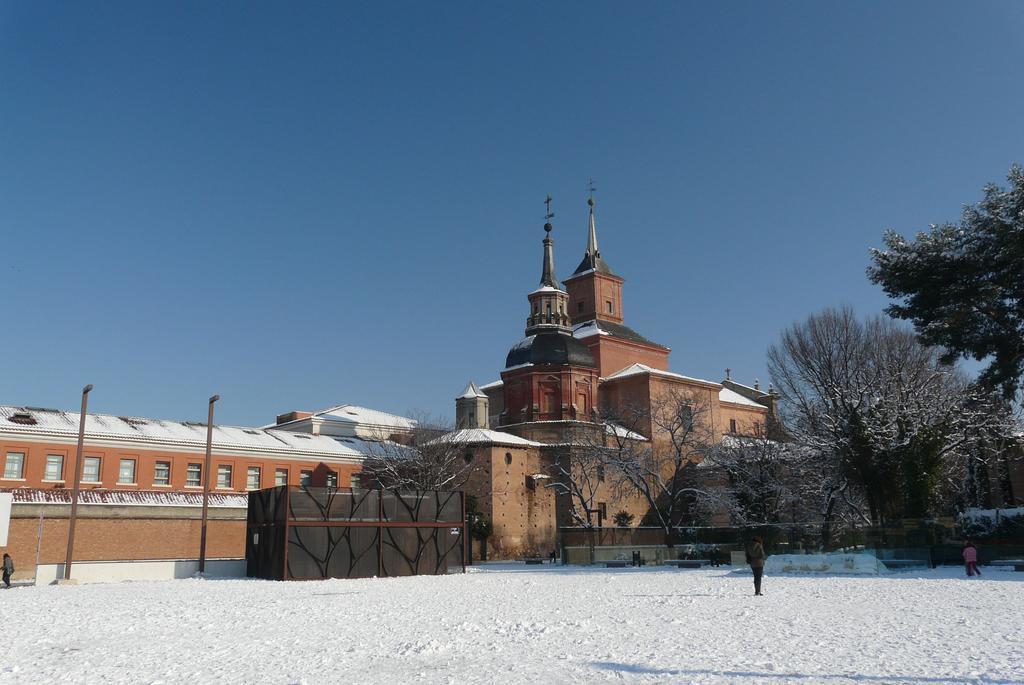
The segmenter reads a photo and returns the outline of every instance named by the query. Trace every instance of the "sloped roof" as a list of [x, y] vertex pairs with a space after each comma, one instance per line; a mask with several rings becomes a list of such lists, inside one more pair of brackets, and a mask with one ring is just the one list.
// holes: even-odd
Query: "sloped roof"
[[[267, 429], [213, 425], [212, 444], [220, 452], [238, 448], [279, 453], [296, 453], [343, 458], [361, 458], [366, 454], [360, 440], [342, 442], [330, 437]], [[205, 449], [207, 428], [204, 423], [174, 421], [90, 413], [86, 415], [85, 432], [89, 438], [119, 440], [143, 443], [172, 445], [201, 449]], [[68, 437], [77, 436], [80, 418], [79, 412], [49, 409], [0, 405], [0, 433], [13, 433]], [[28, 420], [14, 419], [16, 415], [26, 415]]]
[[630, 440], [641, 441], [648, 441], [648, 438], [640, 434], [630, 430], [623, 426], [610, 422], [606, 422], [605, 425], [607, 434]]
[[428, 443], [446, 442], [461, 444], [491, 444], [516, 447], [536, 447], [543, 444], [507, 433], [483, 428], [468, 428], [454, 431], [443, 435]]
[[649, 374], [655, 376], [690, 381], [718, 386], [717, 382], [682, 375], [677, 373], [656, 369], [640, 363], [635, 363], [610, 375], [603, 379], [606, 381], [619, 379], [636, 375]]
[[[342, 423], [405, 429], [414, 429], [418, 423], [412, 419], [382, 411], [351, 404], [343, 404], [313, 412], [311, 417], [306, 417], [292, 420], [279, 425], [285, 425], [315, 418]], [[272, 428], [276, 424], [271, 424], [265, 428]]]
[[573, 335], [580, 340], [597, 335], [608, 335], [620, 339], [669, 350], [670, 348], [650, 340], [635, 331], [628, 326], [600, 319], [595, 319], [577, 324], [573, 328]]
[[474, 382], [470, 381], [464, 391], [457, 399], [467, 399], [486, 398], [487, 396], [476, 386]]
[[722, 388], [719, 393], [719, 401], [765, 409], [766, 409], [766, 406], [749, 399], [738, 393], [727, 388]]

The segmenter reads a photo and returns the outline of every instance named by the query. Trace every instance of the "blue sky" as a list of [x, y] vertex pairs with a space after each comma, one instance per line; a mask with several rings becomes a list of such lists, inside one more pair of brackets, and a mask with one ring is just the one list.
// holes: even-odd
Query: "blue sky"
[[594, 177], [602, 255], [625, 279], [626, 323], [672, 349], [673, 370], [718, 381], [728, 365], [739, 380], [766, 379], [764, 352], [784, 326], [828, 305], [846, 303], [867, 314], [882, 310], [886, 299], [864, 276], [868, 250], [889, 226], [907, 234], [952, 218], [1023, 157], [1024, 2], [696, 3], [57, 3], [0, 3], [0, 403], [74, 408], [84, 383], [95, 383], [92, 410], [178, 419], [204, 418], [206, 397], [219, 392], [218, 422], [257, 425], [284, 411], [350, 402], [388, 410], [449, 414], [466, 380], [496, 380], [508, 348], [523, 335], [528, 293], [539, 281], [544, 195], [554, 196], [556, 266], [562, 279], [571, 273], [586, 246], [586, 180]]

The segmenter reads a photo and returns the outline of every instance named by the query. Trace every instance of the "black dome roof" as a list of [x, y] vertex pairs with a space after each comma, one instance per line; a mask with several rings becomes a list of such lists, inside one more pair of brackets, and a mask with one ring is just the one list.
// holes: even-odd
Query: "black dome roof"
[[568, 364], [593, 367], [597, 365], [587, 346], [569, 334], [554, 332], [545, 332], [526, 337], [511, 348], [506, 359], [506, 368], [529, 363], [536, 364]]

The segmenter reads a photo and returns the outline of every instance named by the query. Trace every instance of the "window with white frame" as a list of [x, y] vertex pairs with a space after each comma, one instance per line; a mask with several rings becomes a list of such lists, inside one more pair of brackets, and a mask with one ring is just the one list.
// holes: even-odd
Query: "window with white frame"
[[121, 458], [119, 464], [119, 468], [118, 483], [123, 484], [136, 484], [136, 460], [132, 458]]
[[336, 488], [338, 485], [338, 474], [333, 471], [328, 471], [326, 478], [326, 486]]
[[171, 461], [158, 461], [155, 463], [154, 474], [154, 485], [167, 486], [171, 484]]
[[288, 485], [288, 468], [276, 468], [275, 473], [275, 483], [277, 486]]
[[261, 467], [255, 466], [249, 466], [247, 470], [247, 490], [258, 490], [261, 486], [261, 474], [262, 470]]
[[306, 487], [311, 486], [312, 476], [312, 470], [302, 470], [300, 474], [300, 485]]
[[89, 483], [97, 483], [101, 482], [101, 457], [93, 457], [85, 456], [83, 464], [82, 481]]
[[46, 459], [44, 475], [44, 480], [51, 481], [63, 481], [63, 467], [64, 457], [61, 455], [47, 455]]
[[217, 488], [232, 488], [232, 465], [226, 464], [222, 464], [218, 465], [217, 474]]
[[24, 466], [25, 454], [18, 452], [7, 452], [3, 478], [11, 480], [21, 480], [24, 476]]
[[202, 465], [198, 463], [190, 463], [187, 465], [186, 478], [186, 487], [202, 487]]

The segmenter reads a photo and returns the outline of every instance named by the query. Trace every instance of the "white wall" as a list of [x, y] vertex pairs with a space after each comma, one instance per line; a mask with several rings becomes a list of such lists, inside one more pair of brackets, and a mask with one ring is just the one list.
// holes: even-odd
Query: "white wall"
[[[82, 583], [102, 583], [107, 582], [167, 580], [190, 577], [198, 571], [198, 559], [183, 560], [86, 561], [75, 561], [72, 566], [72, 579]], [[215, 559], [206, 561], [206, 575], [212, 577], [237, 578], [246, 576], [246, 561], [242, 559]], [[63, 578], [64, 563], [57, 564], [42, 564], [37, 567], [36, 585], [46, 585], [52, 583], [59, 578]]]
[[0, 547], [6, 547], [8, 542], [9, 525], [11, 513], [13, 493], [0, 493]]

